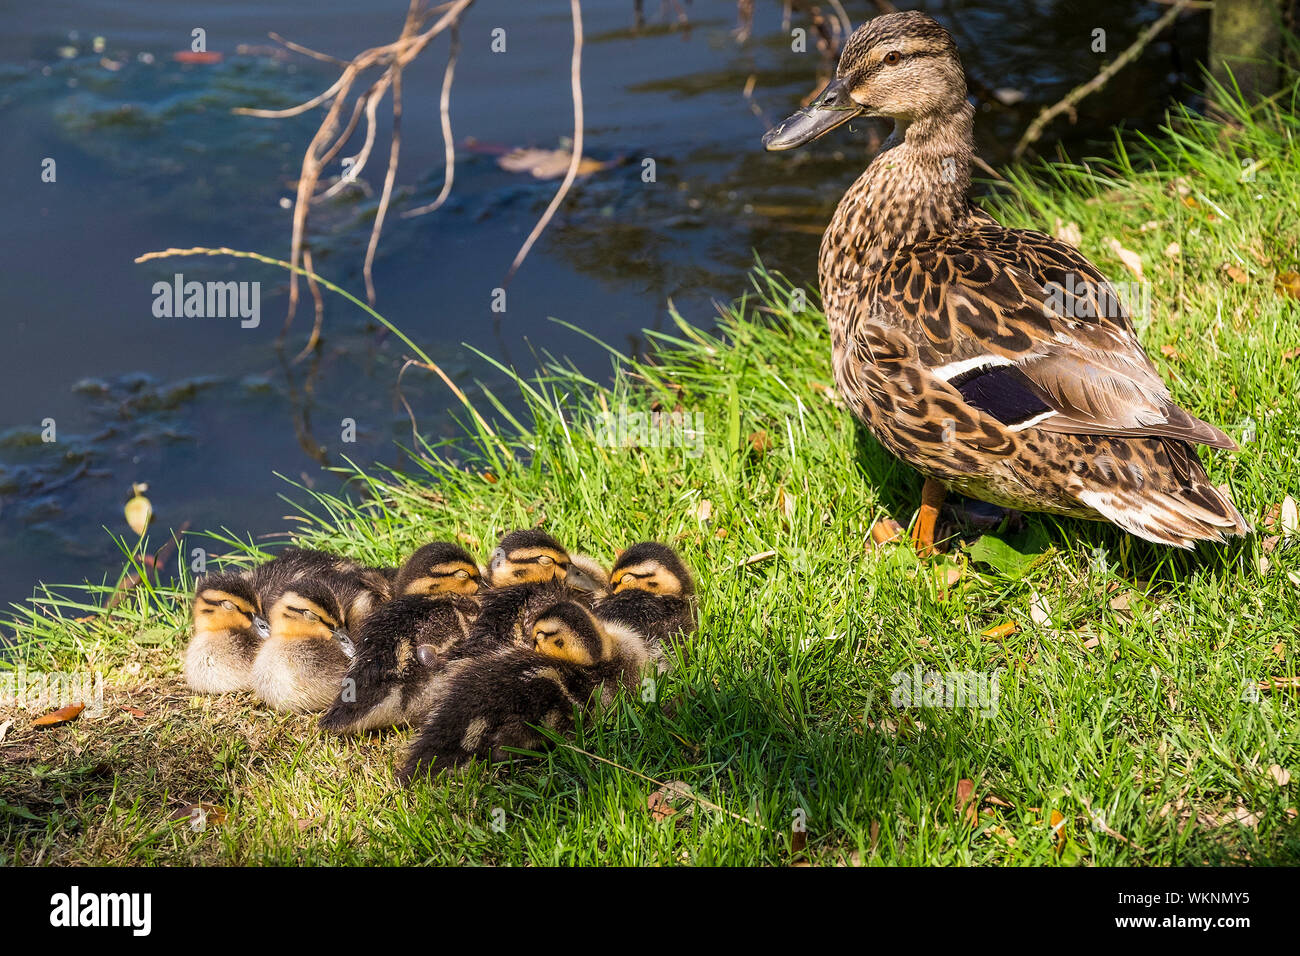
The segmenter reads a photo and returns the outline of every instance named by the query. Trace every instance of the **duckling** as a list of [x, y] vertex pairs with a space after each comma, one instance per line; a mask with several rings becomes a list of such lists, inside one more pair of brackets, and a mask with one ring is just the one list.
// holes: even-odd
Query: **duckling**
[[403, 564], [396, 574], [392, 591], [398, 596], [451, 594], [474, 595], [481, 587], [481, 571], [471, 555], [458, 545], [450, 542], [435, 542], [420, 547]]
[[264, 702], [279, 711], [310, 712], [328, 707], [335, 697], [356, 650], [344, 627], [345, 613], [338, 594], [325, 580], [307, 577], [287, 587], [271, 606], [268, 614], [270, 635], [257, 654], [252, 667], [252, 687]]
[[434, 773], [464, 764], [477, 757], [493, 762], [508, 759], [510, 749], [541, 749], [549, 741], [536, 727], [562, 732], [572, 728], [574, 712], [597, 698], [602, 706], [611, 703], [619, 687], [635, 688], [648, 667], [661, 664], [662, 656], [634, 631], [614, 622], [599, 621], [582, 603], [565, 599], [538, 613], [530, 628], [534, 649], [508, 648], [480, 657], [459, 661], [429, 685], [430, 712], [398, 775], [405, 782], [422, 772]]
[[570, 561], [565, 580], [568, 587], [593, 594], [603, 594], [609, 590], [611, 572], [595, 559], [585, 554], [573, 553], [570, 557]]
[[269, 634], [269, 626], [261, 614], [261, 604], [252, 573], [246, 572], [215, 572], [198, 579], [193, 607], [193, 635], [186, 649], [183, 669], [185, 680], [192, 689], [203, 693], [221, 693], [251, 689], [251, 670], [254, 658]]
[[290, 547], [273, 559], [255, 569], [254, 574], [263, 607], [268, 608], [289, 588], [309, 579], [327, 581], [336, 594], [343, 609], [348, 628], [355, 632], [373, 609], [392, 597], [397, 570], [366, 566], [352, 559], [320, 550]]
[[357, 653], [337, 696], [319, 722], [322, 729], [343, 733], [356, 733], [385, 727], [404, 726], [422, 717], [428, 710], [425, 691], [430, 679], [446, 664], [446, 653], [465, 639], [479, 608], [473, 596], [478, 587], [479, 571], [471, 556], [457, 545], [437, 542], [420, 548], [404, 563], [396, 578], [399, 596], [373, 611], [357, 634]]
[[655, 646], [663, 646], [693, 635], [697, 629], [694, 582], [689, 571], [673, 549], [658, 542], [642, 542], [625, 549], [617, 560], [610, 575], [611, 594], [597, 600], [593, 609], [599, 619], [630, 627]]

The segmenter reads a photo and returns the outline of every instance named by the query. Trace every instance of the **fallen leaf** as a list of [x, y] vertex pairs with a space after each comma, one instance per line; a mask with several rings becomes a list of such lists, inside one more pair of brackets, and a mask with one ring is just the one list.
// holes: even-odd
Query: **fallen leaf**
[[79, 702], [70, 704], [47, 713], [33, 720], [32, 727], [52, 727], [61, 725], [76, 719], [84, 709], [84, 704]]
[[652, 792], [647, 799], [647, 808], [655, 822], [661, 822], [677, 814], [678, 810], [673, 804], [689, 797], [693, 792], [690, 786], [684, 782], [679, 780], [669, 782]]
[[1280, 529], [1283, 537], [1288, 538], [1300, 534], [1300, 510], [1295, 499], [1291, 495], [1287, 495], [1283, 500], [1280, 510]]
[[496, 484], [498, 481], [497, 477], [489, 471], [486, 471], [481, 474], [483, 479], [490, 484]]
[[1058, 853], [1064, 849], [1066, 841], [1065, 824], [1065, 817], [1057, 810], [1053, 810], [1050, 815], [1050, 826], [1053, 836], [1053, 841], [1056, 847]]
[[980, 636], [985, 639], [992, 640], [1001, 640], [1018, 632], [1018, 624], [1014, 621], [1008, 621], [1003, 623], [989, 628], [983, 631]]
[[1174, 346], [1169, 344], [1160, 346], [1161, 354], [1172, 361], [1181, 361], [1183, 357], [1179, 351]]
[[1037, 626], [1049, 625], [1051, 620], [1050, 606], [1046, 598], [1035, 591], [1031, 593], [1030, 618]]
[[1300, 346], [1286, 351], [1282, 355], [1282, 359], [1285, 361], [1290, 361], [1300, 356]]
[[1141, 257], [1135, 252], [1126, 248], [1116, 239], [1108, 238], [1105, 242], [1127, 268], [1132, 272], [1139, 281], [1144, 281], [1143, 267]]
[[980, 801], [975, 798], [973, 781], [964, 778], [958, 781], [957, 790], [957, 800], [955, 806], [958, 815], [962, 817], [973, 827], [977, 826], [979, 822], [978, 806]]
[[1073, 222], [1063, 223], [1059, 216], [1055, 221], [1054, 234], [1056, 238], [1077, 248], [1081, 246], [1082, 240], [1082, 236], [1081, 231], [1077, 223]]
[[870, 536], [873, 543], [878, 547], [890, 543], [898, 542], [902, 540], [905, 532], [901, 524], [891, 518], [885, 518], [878, 521], [872, 526]]
[[1277, 274], [1275, 281], [1275, 290], [1280, 294], [1287, 294], [1294, 298], [1300, 298], [1300, 273], [1293, 271], [1288, 271]]
[[694, 516], [701, 522], [708, 522], [711, 518], [713, 511], [713, 507], [710, 499], [701, 499], [693, 511]]
[[133, 485], [133, 495], [125, 505], [124, 512], [127, 523], [133, 532], [140, 536], [144, 534], [151, 520], [153, 512], [151, 502], [144, 494], [148, 487], [147, 483], [137, 483]]
[[1012, 804], [993, 794], [989, 794], [984, 797], [984, 802], [985, 802], [994, 806], [1005, 808], [1014, 808]]
[[1246, 271], [1235, 265], [1228, 264], [1222, 267], [1222, 271], [1236, 284], [1247, 284], [1249, 281], [1249, 276]]
[[146, 712], [137, 708], [129, 706], [122, 706], [122, 711], [131, 716], [139, 718], [142, 718], [147, 716]]
[[750, 556], [739, 562], [739, 566], [747, 566], [760, 563], [776, 556], [777, 552], [774, 550], [767, 550]]
[[1285, 642], [1279, 641], [1271, 648], [1271, 652], [1280, 659], [1285, 659], [1287, 650]]
[[13, 719], [9, 719], [0, 724], [0, 743], [2, 743], [7, 733], [14, 723]]
[[1171, 242], [1164, 250], [1164, 255], [1168, 258], [1175, 258], [1181, 255], [1181, 245], [1177, 242]]
[[778, 488], [776, 505], [778, 510], [787, 521], [792, 521], [795, 513], [795, 508], [797, 500], [796, 496], [789, 494], [783, 486]]
[[209, 825], [214, 826], [223, 824], [228, 819], [228, 813], [223, 807], [204, 803], [196, 803], [179, 808], [170, 815], [169, 819], [174, 822], [189, 820], [196, 824], [195, 829], [202, 829]]
[[[549, 150], [530, 148], [517, 148], [499, 157], [497, 161], [499, 167], [507, 172], [526, 173], [540, 180], [556, 179], [566, 175], [572, 159], [572, 151], [563, 149]], [[586, 176], [606, 168], [608, 164], [584, 155], [579, 161], [577, 175]]]
[[1282, 787], [1286, 786], [1290, 783], [1291, 777], [1289, 771], [1276, 764], [1271, 764], [1268, 769], [1268, 774], [1278, 786]]
[[773, 445], [772, 440], [765, 430], [758, 430], [748, 435], [748, 440], [752, 451], [756, 457], [763, 457]]

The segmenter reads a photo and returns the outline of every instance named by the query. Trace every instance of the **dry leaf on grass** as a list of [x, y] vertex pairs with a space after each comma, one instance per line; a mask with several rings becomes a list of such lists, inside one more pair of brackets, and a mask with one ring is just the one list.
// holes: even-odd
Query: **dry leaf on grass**
[[901, 524], [891, 518], [885, 518], [876, 522], [871, 528], [870, 537], [874, 545], [878, 547], [890, 543], [902, 542], [905, 532]]
[[179, 808], [170, 815], [169, 819], [174, 822], [189, 821], [198, 829], [208, 826], [217, 826], [223, 824], [228, 818], [227, 810], [219, 806], [203, 803], [196, 803]]
[[1014, 621], [1008, 621], [1003, 623], [989, 628], [981, 632], [980, 636], [985, 639], [997, 641], [1002, 640], [1018, 632], [1018, 624]]
[[1289, 771], [1276, 764], [1271, 764], [1268, 769], [1268, 774], [1277, 785], [1281, 787], [1287, 786], [1290, 782], [1291, 778]]
[[693, 510], [693, 514], [696, 519], [701, 522], [707, 522], [711, 519], [713, 512], [713, 507], [712, 502], [708, 499], [701, 499], [697, 505]]
[[964, 778], [958, 781], [957, 790], [957, 798], [955, 806], [958, 816], [962, 817], [973, 827], [977, 826], [979, 822], [978, 806], [980, 802], [974, 792], [974, 785], [971, 780]]
[[1293, 271], [1287, 271], [1277, 274], [1275, 281], [1275, 290], [1280, 294], [1285, 294], [1295, 298], [1300, 298], [1300, 273]]
[[1229, 264], [1225, 264], [1222, 268], [1222, 272], [1235, 284], [1249, 284], [1249, 276], [1247, 272], [1238, 266]]
[[1080, 248], [1082, 241], [1082, 236], [1080, 228], [1076, 222], [1063, 223], [1061, 219], [1057, 216], [1053, 232], [1056, 238], [1076, 248]]
[[1141, 257], [1135, 252], [1126, 248], [1115, 238], [1109, 238], [1105, 241], [1109, 247], [1121, 261], [1135, 276], [1140, 281], [1144, 280], [1143, 267]]
[[13, 719], [9, 719], [0, 724], [0, 743], [2, 743], [7, 733], [14, 723]]
[[1053, 841], [1058, 853], [1063, 850], [1066, 842], [1066, 819], [1058, 810], [1052, 810], [1050, 817], [1050, 826], [1053, 836]]
[[690, 798], [693, 793], [692, 788], [683, 781], [678, 780], [669, 782], [651, 793], [647, 799], [647, 808], [655, 822], [661, 822], [677, 814], [679, 809], [674, 804]]
[[32, 727], [53, 727], [67, 723], [77, 718], [84, 709], [84, 704], [79, 702], [70, 704], [47, 713], [33, 720]]

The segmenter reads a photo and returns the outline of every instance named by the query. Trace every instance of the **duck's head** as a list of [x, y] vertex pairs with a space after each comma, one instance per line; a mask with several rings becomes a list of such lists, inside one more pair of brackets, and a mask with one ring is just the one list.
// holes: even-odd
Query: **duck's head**
[[331, 588], [314, 579], [305, 579], [297, 582], [283, 593], [272, 606], [268, 615], [271, 633], [274, 638], [291, 641], [302, 640], [335, 641], [349, 657], [355, 656], [355, 647], [344, 626], [345, 617], [337, 596]]
[[505, 535], [492, 555], [488, 567], [488, 581], [491, 586], [498, 587], [528, 583], [565, 582], [570, 562], [569, 552], [552, 537], [537, 529], [513, 531]]
[[688, 597], [694, 593], [694, 585], [689, 571], [673, 549], [657, 542], [643, 542], [629, 547], [618, 558], [611, 573], [611, 586], [614, 594], [627, 590], [641, 590], [658, 595]]
[[206, 575], [197, 582], [193, 614], [195, 633], [254, 629], [264, 639], [268, 634], [267, 622], [262, 618], [259, 596], [250, 578], [243, 574], [218, 572]]
[[801, 146], [858, 116], [890, 118], [903, 125], [926, 117], [950, 114], [960, 109], [967, 96], [965, 77], [954, 41], [948, 32], [934, 19], [916, 10], [875, 17], [855, 31], [842, 50], [835, 77], [812, 103], [766, 133], [762, 140], [767, 150], [785, 150]]
[[395, 590], [398, 595], [441, 595], [450, 594], [473, 595], [479, 590], [481, 576], [479, 569], [472, 556], [458, 545], [448, 542], [435, 542], [418, 548], [402, 566], [396, 579]]
[[534, 650], [538, 653], [583, 666], [591, 666], [611, 656], [611, 644], [604, 630], [586, 608], [572, 600], [555, 604], [537, 616], [531, 628], [534, 644]]

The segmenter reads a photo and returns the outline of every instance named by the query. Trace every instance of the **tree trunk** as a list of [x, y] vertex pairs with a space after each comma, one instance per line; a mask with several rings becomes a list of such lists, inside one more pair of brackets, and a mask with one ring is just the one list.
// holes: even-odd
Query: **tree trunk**
[[1212, 77], [1231, 91], [1235, 82], [1249, 102], [1275, 93], [1279, 87], [1279, 61], [1282, 51], [1281, 25], [1285, 7], [1291, 7], [1291, 0], [1214, 0], [1211, 23], [1209, 65]]

